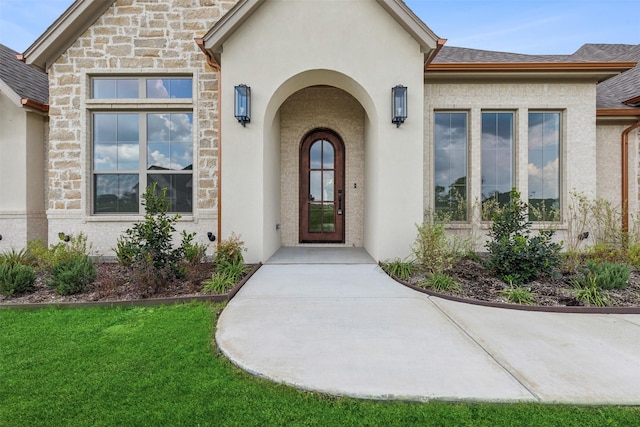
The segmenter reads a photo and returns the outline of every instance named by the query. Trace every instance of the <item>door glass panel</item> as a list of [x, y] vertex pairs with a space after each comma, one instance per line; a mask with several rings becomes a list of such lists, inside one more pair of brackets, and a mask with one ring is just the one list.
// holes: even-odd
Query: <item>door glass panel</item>
[[335, 200], [334, 195], [334, 171], [323, 171], [323, 201], [331, 201]]
[[322, 203], [313, 202], [315, 203], [309, 203], [309, 232], [322, 232], [322, 210], [323, 208]]
[[334, 169], [334, 163], [335, 155], [333, 146], [329, 141], [323, 140], [323, 169]]
[[322, 171], [309, 171], [309, 195], [310, 193], [309, 201], [322, 201]]
[[325, 232], [335, 232], [335, 203], [324, 203], [323, 206], [323, 221], [322, 230]]
[[320, 169], [322, 166], [322, 141], [317, 141], [312, 144], [310, 151], [310, 169]]

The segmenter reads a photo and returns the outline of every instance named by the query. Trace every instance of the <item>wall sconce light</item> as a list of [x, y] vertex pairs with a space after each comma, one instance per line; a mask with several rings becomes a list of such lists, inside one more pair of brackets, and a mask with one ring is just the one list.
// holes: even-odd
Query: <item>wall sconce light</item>
[[398, 85], [392, 88], [392, 123], [396, 124], [398, 128], [406, 120], [407, 116], [407, 87], [400, 85]]
[[207, 231], [207, 236], [210, 241], [213, 242], [216, 240], [216, 236], [210, 231], [208, 233]]
[[2, 235], [0, 235], [0, 240], [2, 240]]
[[250, 123], [251, 113], [251, 87], [242, 84], [235, 87], [235, 101], [234, 106], [236, 119], [245, 127], [246, 123]]

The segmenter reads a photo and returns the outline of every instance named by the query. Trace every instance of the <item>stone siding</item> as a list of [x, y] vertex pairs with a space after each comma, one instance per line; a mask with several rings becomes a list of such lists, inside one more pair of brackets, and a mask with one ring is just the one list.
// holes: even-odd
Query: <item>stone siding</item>
[[[49, 68], [50, 94], [50, 127], [48, 153], [47, 213], [50, 220], [50, 239], [60, 231], [71, 232], [70, 228], [86, 233], [99, 255], [108, 252], [115, 244], [115, 236], [103, 232], [107, 223], [131, 222], [132, 218], [107, 218], [91, 217], [91, 158], [90, 111], [86, 103], [90, 92], [90, 79], [92, 75], [126, 74], [136, 76], [184, 73], [193, 74], [194, 90], [193, 106], [194, 168], [194, 207], [192, 227], [205, 235], [207, 230], [215, 231], [217, 199], [217, 157], [218, 151], [217, 73], [206, 64], [206, 58], [195, 43], [194, 38], [202, 37], [224, 13], [234, 5], [235, 1], [205, 0], [118, 0]], [[206, 220], [206, 226], [197, 226], [198, 220]]]

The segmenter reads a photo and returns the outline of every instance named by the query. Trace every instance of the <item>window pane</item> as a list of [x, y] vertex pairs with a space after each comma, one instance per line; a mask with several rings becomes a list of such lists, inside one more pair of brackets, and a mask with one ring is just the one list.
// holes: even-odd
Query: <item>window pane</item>
[[117, 79], [113, 78], [93, 78], [93, 98], [97, 99], [112, 98], [139, 98], [138, 87], [138, 80], [130, 78], [121, 78]]
[[323, 169], [334, 169], [334, 157], [335, 157], [333, 145], [328, 141], [324, 140], [323, 143]]
[[482, 203], [491, 199], [496, 199], [501, 206], [509, 200], [509, 194], [513, 186], [513, 174], [514, 114], [510, 113], [482, 113], [482, 157], [481, 162], [482, 172]]
[[560, 113], [529, 113], [528, 152], [528, 176], [530, 219], [535, 220], [559, 220], [558, 216], [560, 208], [560, 175], [559, 164], [560, 142]]
[[152, 186], [155, 181], [157, 185], [158, 190], [165, 188], [167, 189], [167, 200], [170, 206], [170, 212], [179, 213], [192, 213], [192, 174], [153, 174], [148, 176], [148, 185]]
[[171, 113], [169, 114], [147, 114], [147, 137], [148, 141], [147, 152], [147, 168], [150, 170], [191, 170], [193, 161], [192, 130], [192, 113]]
[[322, 141], [320, 140], [313, 143], [310, 148], [310, 169], [321, 169], [322, 165]]
[[322, 203], [309, 203], [309, 232], [322, 232], [322, 223], [323, 207]]
[[94, 213], [107, 213], [111, 212], [120, 213], [139, 213], [139, 188], [138, 175], [129, 174], [125, 175], [108, 175], [94, 175]]
[[323, 208], [322, 231], [327, 232], [335, 232], [335, 203], [324, 203]]
[[139, 118], [137, 114], [123, 113], [95, 113], [93, 116], [93, 164], [94, 170], [104, 171], [113, 170], [139, 170], [139, 135], [138, 128]]
[[322, 201], [322, 171], [309, 171], [309, 181], [310, 201]]
[[435, 153], [435, 175], [434, 179], [435, 189], [435, 210], [437, 216], [460, 221], [467, 219], [467, 190], [466, 186], [467, 172], [467, 113], [435, 113], [435, 133], [434, 137]]
[[192, 79], [188, 78], [169, 78], [165, 79], [147, 79], [146, 87], [147, 93], [147, 98], [192, 98]]
[[335, 201], [334, 192], [334, 171], [323, 171], [323, 201]]

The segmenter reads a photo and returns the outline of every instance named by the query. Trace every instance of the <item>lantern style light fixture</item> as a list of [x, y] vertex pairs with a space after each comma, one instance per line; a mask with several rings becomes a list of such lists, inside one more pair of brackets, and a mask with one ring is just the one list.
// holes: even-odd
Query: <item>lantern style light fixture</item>
[[406, 120], [407, 116], [407, 87], [400, 85], [398, 85], [392, 88], [392, 121], [398, 128]]
[[242, 84], [235, 87], [235, 117], [242, 125], [244, 127], [250, 122], [251, 114], [251, 88], [246, 85]]

